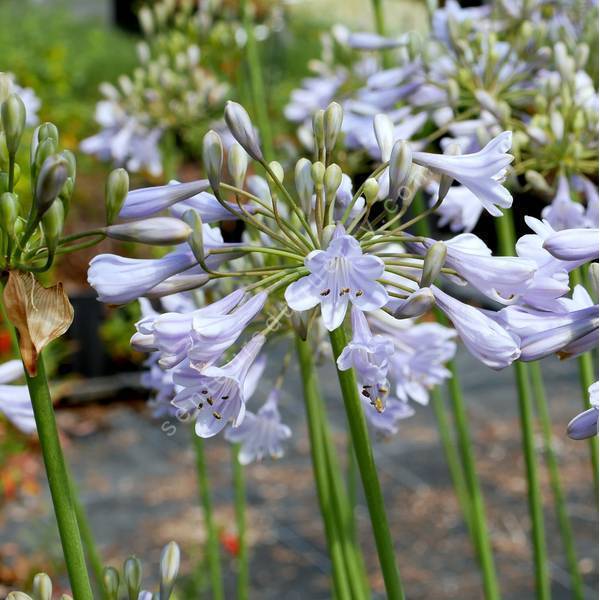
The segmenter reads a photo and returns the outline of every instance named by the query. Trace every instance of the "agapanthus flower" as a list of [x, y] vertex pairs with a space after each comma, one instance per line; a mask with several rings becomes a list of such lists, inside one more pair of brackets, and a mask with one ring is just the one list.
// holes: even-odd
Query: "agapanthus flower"
[[572, 200], [568, 179], [563, 174], [558, 178], [558, 182], [555, 196], [551, 204], [542, 210], [542, 218], [546, 220], [555, 230], [561, 230], [577, 228], [582, 226], [584, 222], [584, 206], [581, 204]]
[[[462, 185], [451, 186], [437, 212], [439, 216], [438, 226], [443, 227], [448, 226], [452, 232], [471, 232], [477, 224], [483, 210], [483, 206], [477, 197], [466, 187]], [[431, 194], [431, 199], [430, 203], [433, 207], [437, 201], [439, 186], [437, 183], [432, 183], [427, 187], [427, 191]]]
[[290, 308], [297, 311], [308, 310], [320, 304], [323, 321], [328, 330], [332, 331], [341, 325], [345, 317], [349, 301], [354, 306], [363, 311], [372, 311], [385, 305], [389, 297], [383, 285], [375, 281], [383, 275], [384, 263], [379, 257], [364, 254], [355, 238], [346, 234], [343, 227], [337, 226], [327, 250], [314, 250], [306, 257], [305, 264], [311, 273], [291, 284], [286, 289], [285, 298]]
[[284, 453], [283, 442], [291, 437], [292, 433], [290, 428], [281, 422], [281, 417], [278, 407], [279, 389], [274, 389], [260, 409], [255, 414], [246, 410], [244, 421], [237, 427], [231, 427], [226, 430], [225, 437], [229, 442], [242, 444], [238, 456], [241, 464], [246, 465], [252, 462], [261, 460], [267, 455], [273, 458], [281, 458]]
[[377, 410], [369, 399], [361, 394], [361, 399], [367, 419], [370, 424], [375, 430], [383, 435], [388, 436], [397, 434], [399, 430], [399, 422], [413, 416], [415, 413], [414, 409], [406, 402], [393, 397], [387, 397], [385, 400], [385, 410]]
[[593, 229], [567, 229], [550, 234], [544, 241], [543, 246], [552, 256], [564, 261], [582, 261], [586, 262], [598, 259], [600, 241], [599, 228]]
[[586, 439], [598, 435], [599, 394], [600, 382], [596, 382], [588, 388], [589, 402], [591, 408], [579, 414], [570, 421], [567, 427], [567, 434], [571, 439], [578, 440]]
[[19, 360], [10, 360], [0, 366], [0, 412], [4, 414], [16, 427], [25, 433], [30, 434], [36, 431], [36, 425], [30, 397], [28, 389], [26, 385], [16, 385], [11, 383], [16, 380], [22, 378], [24, 374], [23, 363]]

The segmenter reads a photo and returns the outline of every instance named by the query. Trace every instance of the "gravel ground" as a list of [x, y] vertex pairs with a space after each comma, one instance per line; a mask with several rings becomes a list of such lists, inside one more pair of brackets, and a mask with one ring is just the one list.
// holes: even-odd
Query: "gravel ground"
[[[166, 436], [158, 423], [148, 418], [140, 401], [59, 411], [67, 452], [106, 563], [119, 564], [128, 552], [144, 558], [147, 581], [153, 580], [161, 546], [172, 538], [182, 545], [185, 573], [198, 572], [197, 585], [206, 585], [206, 569], [200, 565], [204, 532], [187, 426], [179, 425], [176, 435]], [[426, 407], [405, 423], [395, 438], [375, 441], [376, 458], [392, 524], [400, 567], [409, 599], [481, 599], [481, 585], [465, 526], [452, 489], [432, 410]], [[314, 489], [298, 374], [290, 373], [281, 407], [284, 419], [295, 432], [284, 459], [253, 465], [247, 469], [251, 558], [252, 598], [263, 599], [329, 599], [329, 569]], [[503, 595], [507, 599], [533, 598], [531, 553], [528, 542], [528, 517], [516, 401], [511, 369], [498, 373], [483, 368], [462, 352], [459, 358], [498, 569]], [[577, 540], [578, 558], [588, 586], [588, 598], [597, 598], [597, 520], [586, 444], [569, 441], [563, 434], [566, 421], [579, 410], [580, 401], [575, 362], [560, 363], [552, 359], [544, 364], [544, 376], [549, 393], [562, 479]], [[61, 557], [49, 510], [45, 483], [40, 479], [40, 494], [22, 493], [0, 513], [0, 560], [23, 574], [23, 556], [29, 568], [53, 568], [43, 556]], [[231, 501], [230, 449], [222, 439], [213, 439], [206, 444], [218, 520], [225, 540], [235, 533]], [[552, 498], [539, 451], [554, 599], [571, 598], [563, 554], [554, 516]], [[323, 369], [322, 380], [341, 459], [345, 457], [344, 415], [333, 370]], [[378, 598], [384, 597], [365, 506], [359, 500], [357, 519], [373, 590]], [[233, 596], [236, 566], [225, 545], [223, 550], [228, 598]], [[268, 372], [261, 393], [267, 394], [272, 378]]]

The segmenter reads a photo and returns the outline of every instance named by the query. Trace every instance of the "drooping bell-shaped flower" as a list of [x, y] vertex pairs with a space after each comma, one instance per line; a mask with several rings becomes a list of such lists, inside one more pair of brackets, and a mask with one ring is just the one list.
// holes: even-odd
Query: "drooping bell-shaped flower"
[[592, 229], [577, 228], [575, 229], [565, 229], [549, 235], [543, 243], [543, 247], [554, 257], [564, 261], [582, 261], [586, 262], [598, 259], [600, 241], [598, 228]]
[[267, 455], [273, 458], [281, 458], [284, 453], [283, 442], [291, 437], [292, 433], [290, 428], [281, 422], [281, 417], [278, 407], [279, 389], [273, 389], [266, 401], [256, 414], [247, 411], [243, 422], [237, 427], [228, 428], [225, 433], [225, 437], [229, 442], [241, 444], [239, 455], [239, 461], [243, 466], [262, 459]]
[[341, 370], [355, 369], [357, 379], [362, 386], [374, 386], [385, 380], [389, 366], [389, 359], [394, 351], [392, 341], [380, 335], [373, 335], [363, 311], [353, 307], [351, 313], [351, 318], [353, 335], [352, 339], [344, 349], [337, 360], [337, 366]]
[[589, 401], [591, 408], [579, 414], [571, 420], [567, 427], [567, 434], [571, 439], [578, 440], [586, 439], [598, 435], [599, 395], [599, 382], [596, 382], [588, 388], [589, 397]]
[[337, 226], [327, 250], [313, 250], [306, 258], [305, 264], [310, 274], [289, 285], [285, 292], [285, 298], [289, 307], [293, 310], [300, 311], [308, 310], [320, 304], [323, 321], [328, 331], [333, 331], [343, 322], [349, 302], [362, 311], [370, 311], [380, 308], [386, 304], [389, 297], [384, 287], [376, 281], [384, 272], [384, 263], [380, 258], [370, 255], [364, 255], [357, 240], [346, 233], [342, 226]]
[[[450, 187], [441, 205], [436, 212], [439, 217], [438, 226], [443, 227], [448, 226], [452, 232], [471, 232], [477, 223], [481, 215], [483, 208], [482, 204], [477, 197], [464, 185], [459, 185]], [[438, 184], [431, 184], [427, 187], [427, 191], [432, 195], [431, 204], [433, 205], [437, 201], [439, 186]]]
[[26, 385], [8, 385], [12, 382], [18, 379], [24, 375], [23, 363], [19, 360], [10, 360], [0, 366], [0, 412], [4, 414], [18, 429], [25, 433], [30, 434], [36, 430], [36, 425], [31, 401], [28, 389]]
[[414, 411], [408, 403], [393, 397], [386, 398], [384, 410], [379, 411], [367, 397], [361, 395], [361, 399], [367, 420], [374, 429], [383, 435], [387, 436], [396, 434], [399, 429], [399, 421], [406, 419], [414, 415]]
[[584, 224], [584, 209], [583, 205], [572, 200], [570, 192], [569, 182], [565, 176], [561, 175], [558, 180], [558, 182], [555, 196], [551, 204], [542, 210], [542, 218], [545, 220], [557, 231], [582, 227]]
[[501, 183], [505, 176], [507, 167], [513, 159], [512, 155], [507, 153], [511, 146], [512, 132], [505, 131], [493, 139], [480, 151], [472, 154], [458, 155], [444, 155], [421, 152], [413, 152], [413, 163], [426, 167], [435, 172], [450, 177], [466, 187], [478, 198], [486, 210], [494, 216], [501, 216], [502, 212], [499, 207], [508, 209], [512, 204], [512, 198], [510, 193]]
[[493, 369], [502, 369], [513, 363], [521, 354], [518, 337], [512, 334], [483, 312], [472, 306], [465, 304], [443, 292], [435, 286], [431, 286], [438, 306], [452, 322], [463, 342], [472, 355], [486, 365]]
[[265, 341], [264, 335], [258, 334], [251, 339], [230, 362], [221, 367], [209, 366], [200, 371], [190, 366], [177, 369], [174, 374], [174, 382], [182, 387], [173, 400], [173, 405], [186, 413], [195, 415], [195, 430], [197, 435], [204, 438], [212, 437], [217, 434], [231, 421], [233, 427], [238, 427], [244, 420], [247, 399], [251, 396], [246, 386], [247, 376]]

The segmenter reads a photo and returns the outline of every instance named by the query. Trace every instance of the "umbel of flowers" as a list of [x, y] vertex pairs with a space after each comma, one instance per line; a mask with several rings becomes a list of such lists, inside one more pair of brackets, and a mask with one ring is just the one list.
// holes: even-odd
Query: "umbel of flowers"
[[[415, 324], [415, 319], [437, 306], [453, 323], [456, 333], [475, 357], [491, 368], [502, 369], [521, 357], [527, 360], [562, 350], [578, 353], [597, 329], [599, 320], [588, 310], [574, 312], [568, 320], [578, 326], [550, 328], [545, 325], [519, 329], [509, 318], [511, 309], [533, 315], [531, 308], [561, 297], [568, 290], [547, 285], [552, 276], [530, 256], [494, 257], [484, 241], [469, 233], [444, 242], [411, 234], [411, 227], [441, 207], [454, 179], [467, 188], [483, 205], [510, 206], [511, 196], [501, 183], [511, 159], [511, 133], [505, 130], [474, 154], [433, 154], [413, 150], [405, 140], [396, 139], [393, 124], [382, 115], [374, 119], [374, 134], [383, 160], [356, 190], [333, 158], [336, 142], [343, 125], [343, 109], [334, 102], [313, 118], [314, 157], [299, 159], [293, 173], [286, 173], [279, 163], [266, 161], [250, 117], [239, 104], [228, 102], [224, 118], [235, 141], [225, 158], [221, 137], [212, 130], [203, 139], [203, 161], [207, 179], [131, 191], [118, 212], [128, 222], [111, 226], [127, 232], [127, 239], [159, 244], [187, 228], [189, 236], [161, 259], [134, 259], [104, 254], [91, 260], [88, 279], [103, 302], [118, 304], [141, 298], [160, 299], [166, 312], [158, 313], [144, 300], [144, 315], [132, 340], [136, 348], [151, 352], [148, 382], [179, 416], [194, 419], [196, 435], [209, 438], [226, 429], [228, 437], [245, 445], [244, 462], [268, 453], [281, 454], [280, 442], [291, 433], [280, 421], [277, 403], [282, 377], [258, 412], [246, 413], [268, 342], [293, 336], [316, 351], [328, 331], [389, 598], [402, 595], [364, 416], [379, 430], [395, 432], [398, 420], [411, 415], [410, 400], [426, 404], [429, 389], [449, 375], [442, 364], [455, 354], [454, 332], [436, 324]], [[475, 289], [506, 308], [491, 314], [468, 304], [451, 294], [444, 282], [449, 279]], [[405, 217], [417, 190], [430, 178], [436, 178], [439, 192], [434, 206], [411, 218]], [[243, 220], [246, 230], [241, 242], [224, 242], [216, 223], [229, 219]], [[306, 356], [299, 352], [307, 401], [316, 393], [307, 379]], [[250, 160], [262, 167], [266, 176], [247, 175]], [[190, 290], [202, 290], [201, 305], [190, 303]], [[348, 325], [353, 330], [350, 342], [345, 334]], [[170, 217], [155, 216], [168, 209]]]

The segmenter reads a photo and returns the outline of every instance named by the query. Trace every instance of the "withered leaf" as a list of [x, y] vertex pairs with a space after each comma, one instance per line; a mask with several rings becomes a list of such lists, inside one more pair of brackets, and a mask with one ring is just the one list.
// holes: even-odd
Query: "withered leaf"
[[20, 271], [10, 271], [8, 282], [4, 291], [4, 300], [8, 318], [18, 331], [20, 350], [25, 367], [30, 376], [35, 376], [37, 372], [37, 358], [46, 345], [66, 332], [72, 322], [74, 314], [73, 308], [60, 283], [48, 288], [43, 287], [35, 278], [33, 274]]

